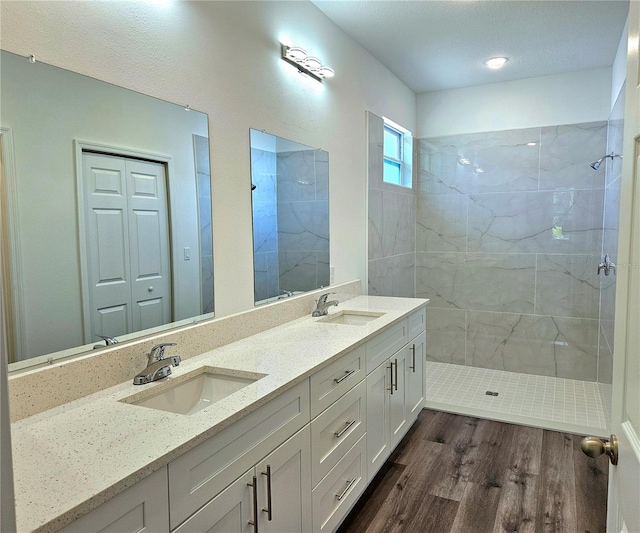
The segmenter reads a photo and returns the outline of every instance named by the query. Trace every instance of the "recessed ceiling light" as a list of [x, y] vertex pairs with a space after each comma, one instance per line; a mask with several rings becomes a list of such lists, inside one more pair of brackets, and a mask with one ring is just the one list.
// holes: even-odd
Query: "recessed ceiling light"
[[506, 64], [509, 60], [508, 58], [504, 57], [494, 57], [484, 61], [484, 64], [488, 67], [492, 69], [496, 69], [500, 68]]

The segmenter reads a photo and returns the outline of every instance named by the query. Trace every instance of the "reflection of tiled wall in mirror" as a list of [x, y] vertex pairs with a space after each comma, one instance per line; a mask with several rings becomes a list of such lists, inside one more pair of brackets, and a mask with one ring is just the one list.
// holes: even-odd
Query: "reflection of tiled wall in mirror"
[[320, 150], [304, 150], [278, 153], [277, 158], [277, 221], [278, 243], [279, 283], [280, 290], [292, 291], [305, 291], [315, 288], [329, 285], [329, 230], [328, 207], [328, 153]]
[[251, 148], [251, 162], [252, 184], [255, 188], [252, 192], [253, 214], [254, 260], [254, 279], [255, 301], [259, 301], [279, 295], [278, 274], [278, 244], [276, 211], [277, 207], [276, 153], [255, 148]]
[[199, 210], [198, 214], [200, 237], [201, 286], [202, 314], [214, 312], [214, 288], [213, 255], [212, 211], [211, 196], [211, 183], [209, 157], [209, 141], [207, 137], [194, 134], [194, 146], [196, 161], [198, 205]]

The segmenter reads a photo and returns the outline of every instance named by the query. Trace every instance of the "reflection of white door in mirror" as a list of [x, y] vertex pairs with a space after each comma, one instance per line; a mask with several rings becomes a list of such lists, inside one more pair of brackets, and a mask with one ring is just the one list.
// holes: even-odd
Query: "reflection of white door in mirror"
[[171, 322], [170, 289], [169, 228], [166, 195], [165, 168], [163, 164], [110, 155], [84, 152], [83, 157], [83, 210], [87, 229], [86, 233], [85, 252], [82, 256], [87, 258], [87, 266], [81, 270], [87, 272], [89, 290], [82, 303], [85, 313], [85, 343], [91, 343], [100, 335], [114, 337]]

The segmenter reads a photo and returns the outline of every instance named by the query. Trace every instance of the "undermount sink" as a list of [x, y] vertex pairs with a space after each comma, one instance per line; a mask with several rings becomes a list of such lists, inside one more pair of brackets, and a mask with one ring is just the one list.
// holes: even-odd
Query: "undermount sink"
[[243, 373], [245, 376], [232, 375], [231, 371], [209, 367], [204, 367], [161, 384], [152, 391], [143, 391], [120, 401], [130, 404], [180, 414], [191, 415], [221, 400], [265, 376], [264, 374], [255, 374]]
[[361, 311], [355, 311], [343, 310], [330, 315], [320, 321], [334, 324], [357, 325], [364, 325], [382, 316], [384, 313]]

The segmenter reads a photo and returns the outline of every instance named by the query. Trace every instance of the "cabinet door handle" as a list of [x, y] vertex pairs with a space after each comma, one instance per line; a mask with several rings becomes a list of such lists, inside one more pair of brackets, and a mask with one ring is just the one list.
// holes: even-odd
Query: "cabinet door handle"
[[257, 482], [257, 477], [253, 475], [253, 482], [246, 485], [253, 487], [253, 520], [249, 520], [248, 523], [254, 527], [254, 533], [258, 533], [258, 505]]
[[345, 374], [339, 378], [335, 378], [334, 381], [337, 384], [341, 383], [343, 381], [353, 374], [354, 374], [356, 370], [354, 369], [346, 371], [345, 370]]
[[357, 421], [356, 419], [346, 423], [346, 425], [341, 431], [334, 433], [335, 437], [338, 438], [342, 437]]
[[338, 495], [336, 495], [337, 500], [339, 501], [343, 499], [357, 480], [357, 478], [351, 478], [353, 479], [349, 480], [347, 485], [345, 489]]
[[397, 392], [398, 388], [398, 359], [396, 358], [392, 364], [393, 365], [395, 365], [396, 376], [395, 379], [394, 387]]
[[412, 354], [412, 366], [410, 366], [410, 368], [414, 374], [416, 370], [416, 346], [414, 343], [411, 348]]
[[393, 389], [394, 391], [393, 384], [393, 362], [390, 362], [390, 366], [388, 367], [390, 370], [390, 388], [386, 390], [389, 390], [391, 395], [393, 395]]
[[267, 508], [262, 510], [267, 513], [268, 517], [268, 521], [272, 521], [272, 501], [271, 478], [271, 465], [266, 466], [267, 471], [261, 473], [267, 477]]

